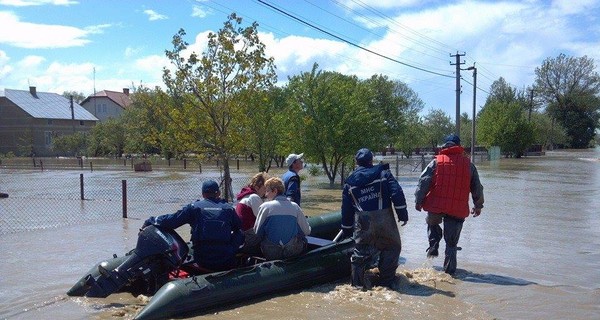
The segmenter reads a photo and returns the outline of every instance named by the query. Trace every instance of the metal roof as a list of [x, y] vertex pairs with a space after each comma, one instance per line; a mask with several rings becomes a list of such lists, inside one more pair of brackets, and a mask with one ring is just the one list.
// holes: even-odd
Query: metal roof
[[[36, 92], [35, 96], [28, 90], [22, 90], [4, 89], [4, 96], [34, 118], [51, 119], [72, 119], [71, 113], [70, 100], [63, 96], [55, 93], [40, 92]], [[79, 104], [73, 102], [73, 112], [75, 120], [83, 120], [98, 121], [98, 119]]]

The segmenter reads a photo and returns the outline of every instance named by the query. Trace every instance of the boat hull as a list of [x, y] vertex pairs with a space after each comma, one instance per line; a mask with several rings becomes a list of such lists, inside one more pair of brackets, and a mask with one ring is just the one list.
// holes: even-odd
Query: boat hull
[[164, 285], [151, 299], [135, 318], [139, 320], [160, 319], [194, 313], [201, 313], [213, 308], [245, 301], [266, 295], [288, 290], [305, 288], [348, 277], [350, 273], [350, 256], [354, 246], [354, 242], [351, 238], [340, 242], [327, 245], [310, 251], [302, 256], [285, 260], [268, 261], [249, 267], [172, 281]]

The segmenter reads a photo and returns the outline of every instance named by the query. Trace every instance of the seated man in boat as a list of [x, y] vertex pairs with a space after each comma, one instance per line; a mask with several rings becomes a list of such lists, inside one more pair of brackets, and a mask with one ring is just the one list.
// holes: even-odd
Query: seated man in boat
[[256, 222], [254, 226], [254, 230], [256, 234], [261, 240], [261, 250], [265, 258], [269, 260], [282, 259], [299, 255], [303, 252], [307, 245], [306, 235], [310, 234], [311, 228], [299, 205], [287, 199], [284, 193], [284, 188], [283, 181], [279, 178], [274, 177], [269, 179], [265, 183], [266, 191], [265, 195], [268, 200], [260, 206]]
[[236, 266], [236, 254], [244, 241], [244, 236], [241, 230], [241, 222], [232, 205], [221, 199], [218, 183], [210, 179], [202, 183], [202, 193], [203, 199], [190, 204], [173, 214], [167, 214], [156, 217], [151, 217], [145, 221], [143, 227], [151, 225], [175, 229], [185, 224], [189, 224], [191, 228], [191, 240], [193, 247], [195, 264], [203, 271], [218, 271], [230, 269]]

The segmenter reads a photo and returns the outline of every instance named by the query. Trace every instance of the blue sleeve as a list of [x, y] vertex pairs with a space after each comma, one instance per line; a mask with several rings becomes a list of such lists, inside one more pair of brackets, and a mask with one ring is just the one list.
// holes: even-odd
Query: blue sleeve
[[386, 177], [391, 195], [391, 199], [399, 221], [403, 221], [404, 222], [408, 221], [408, 214], [406, 201], [405, 196], [401, 187], [396, 179], [389, 170], [386, 173]]
[[353, 202], [348, 185], [345, 185], [343, 190], [341, 211], [342, 215], [342, 230], [346, 233], [351, 234], [354, 230], [355, 211], [354, 209]]
[[145, 221], [144, 226], [151, 225], [159, 226], [171, 229], [175, 229], [185, 224], [191, 224], [193, 221], [193, 212], [201, 209], [197, 208], [190, 204], [184, 207], [180, 210], [175, 213], [171, 214], [167, 214], [156, 217], [151, 217]]

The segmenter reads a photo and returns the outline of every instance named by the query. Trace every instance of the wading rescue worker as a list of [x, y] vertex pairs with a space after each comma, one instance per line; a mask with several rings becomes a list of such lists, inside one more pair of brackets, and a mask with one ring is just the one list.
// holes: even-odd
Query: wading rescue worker
[[310, 234], [311, 228], [307, 220], [298, 204], [289, 200], [283, 195], [284, 191], [282, 179], [273, 177], [268, 179], [265, 183], [266, 190], [265, 193], [267, 200], [260, 206], [254, 228], [255, 233], [261, 240], [260, 246], [264, 256], [268, 260], [281, 259], [300, 255], [307, 245], [307, 241], [306, 236]]
[[304, 165], [303, 160], [304, 153], [297, 154], [291, 153], [285, 160], [288, 167], [288, 171], [283, 174], [282, 178], [285, 190], [284, 193], [287, 198], [300, 206], [301, 197], [300, 178], [298, 172], [303, 169]]
[[[484, 203], [483, 187], [480, 181], [476, 167], [466, 155], [458, 136], [453, 134], [446, 137], [441, 152], [428, 165], [421, 174], [415, 194], [415, 209], [420, 212], [423, 208], [427, 213], [427, 218], [429, 247], [426, 251], [428, 258], [437, 257], [440, 239], [444, 238], [446, 245], [445, 250], [444, 271], [449, 274], [455, 274], [457, 266], [457, 251], [462, 249], [457, 246], [465, 218], [469, 216], [469, 193], [471, 193], [474, 207], [471, 211], [474, 217], [479, 216]], [[439, 226], [443, 221], [443, 229]]]
[[345, 181], [342, 197], [342, 228], [345, 237], [353, 236], [356, 241], [356, 245], [351, 258], [352, 285], [366, 290], [371, 287], [370, 281], [365, 278], [365, 270], [372, 265], [379, 255], [378, 267], [380, 272], [378, 285], [382, 286], [393, 287], [401, 248], [401, 240], [394, 213], [395, 210], [398, 221], [402, 221], [404, 226], [408, 220], [408, 215], [405, 197], [402, 189], [389, 169], [389, 164], [373, 165], [373, 153], [368, 149], [362, 148], [355, 154], [355, 159], [358, 166]]
[[151, 217], [145, 221], [142, 228], [151, 225], [174, 229], [186, 224], [190, 225], [191, 238], [194, 254], [194, 261], [199, 268], [214, 271], [226, 270], [236, 266], [236, 253], [244, 241], [244, 236], [241, 230], [241, 222], [232, 205], [221, 199], [218, 183], [213, 180], [205, 180], [202, 185], [202, 195], [204, 199], [195, 201], [173, 214], [167, 214], [156, 217]]

